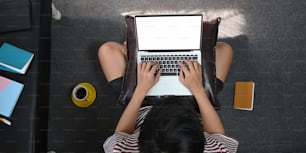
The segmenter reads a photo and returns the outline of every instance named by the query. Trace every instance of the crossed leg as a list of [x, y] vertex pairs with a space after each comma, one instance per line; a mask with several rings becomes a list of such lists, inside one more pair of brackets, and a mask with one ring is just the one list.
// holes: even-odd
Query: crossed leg
[[224, 83], [227, 77], [227, 75], [230, 69], [233, 57], [233, 51], [232, 47], [228, 44], [223, 42], [217, 42], [216, 47], [216, 63], [215, 61], [216, 69], [216, 77], [222, 81]]
[[[127, 52], [126, 45], [126, 41], [122, 44], [115, 42], [107, 42], [103, 44], [102, 44], [98, 52], [98, 56], [102, 69], [107, 80], [109, 82], [117, 78], [124, 76], [126, 66]], [[228, 72], [229, 72], [232, 61], [233, 55], [233, 51], [230, 45], [226, 43], [222, 42], [217, 42], [216, 47], [216, 76], [223, 82], [225, 82]]]
[[117, 78], [124, 76], [125, 70], [126, 69], [127, 55], [126, 42], [122, 44], [120, 44], [116, 42], [105, 42], [107, 43], [102, 44], [99, 49], [98, 52], [98, 56], [100, 63], [101, 67], [103, 71], [107, 81], [109, 82]]

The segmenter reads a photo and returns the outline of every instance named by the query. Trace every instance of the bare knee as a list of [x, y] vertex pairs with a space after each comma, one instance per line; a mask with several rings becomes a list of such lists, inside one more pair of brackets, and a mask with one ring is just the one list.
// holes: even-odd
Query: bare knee
[[217, 42], [216, 51], [217, 52], [221, 54], [224, 54], [230, 57], [232, 57], [234, 53], [233, 50], [232, 46], [230, 44], [223, 42]]
[[112, 55], [116, 55], [120, 54], [122, 56], [126, 57], [126, 49], [124, 45], [123, 47], [123, 45], [116, 42], [115, 42], [109, 41], [111, 42], [107, 42], [101, 45], [98, 50], [98, 56], [100, 60], [104, 57], [106, 57], [106, 58]]
[[103, 44], [99, 47], [98, 51], [98, 55], [100, 59], [101, 58], [105, 56], [106, 55], [111, 54], [115, 49], [116, 51], [115, 42], [107, 42]]
[[116, 78], [123, 76], [123, 75], [125, 71], [126, 61], [126, 57], [123, 53], [124, 50], [123, 45], [120, 44], [115, 42], [106, 42], [99, 47], [98, 52], [98, 56], [100, 64], [101, 67], [104, 73], [107, 80], [108, 81], [110, 81]]
[[221, 42], [217, 42], [216, 48], [216, 52], [217, 56], [220, 55], [218, 56], [223, 56], [227, 57], [231, 60], [233, 56], [234, 52], [233, 54], [233, 50], [231, 46], [232, 45], [227, 44], [229, 43]]
[[233, 51], [232, 47], [228, 44], [223, 42], [217, 42], [216, 51], [216, 74], [218, 78], [224, 82], [230, 69], [232, 61], [233, 55]]

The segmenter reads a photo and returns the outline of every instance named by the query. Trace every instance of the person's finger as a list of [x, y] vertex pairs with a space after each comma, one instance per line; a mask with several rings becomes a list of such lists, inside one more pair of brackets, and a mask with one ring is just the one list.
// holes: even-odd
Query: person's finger
[[188, 60], [184, 60], [184, 61], [188, 66], [189, 71], [194, 71], [195, 69], [193, 64], [194, 63]]
[[184, 82], [185, 79], [184, 72], [181, 70], [179, 74], [179, 78], [181, 82]]
[[202, 65], [201, 64], [197, 62], [198, 64], [199, 72], [203, 73], [202, 72]]
[[193, 64], [193, 67], [196, 71], [198, 67], [197, 66], [197, 62], [195, 61], [190, 62]]
[[184, 73], [188, 72], [188, 70], [186, 66], [185, 67], [185, 63], [184, 65], [180, 60], [178, 63], [180, 67], [181, 71], [182, 72], [186, 72]]
[[162, 71], [162, 69], [159, 69], [159, 70], [156, 75], [155, 80], [156, 78], [156, 81], [157, 83], [161, 75]]
[[151, 73], [155, 73], [159, 66], [159, 64], [155, 63], [154, 62], [150, 71]]
[[143, 71], [143, 66], [144, 68], [145, 63], [142, 62], [138, 64], [138, 68], [139, 72]]
[[197, 62], [199, 61], [194, 61], [193, 63], [195, 70], [200, 72], [201, 70], [201, 65]]
[[152, 66], [156, 63], [149, 61], [151, 62], [147, 62], [146, 65], [145, 70], [146, 72], [150, 72], [152, 68]]

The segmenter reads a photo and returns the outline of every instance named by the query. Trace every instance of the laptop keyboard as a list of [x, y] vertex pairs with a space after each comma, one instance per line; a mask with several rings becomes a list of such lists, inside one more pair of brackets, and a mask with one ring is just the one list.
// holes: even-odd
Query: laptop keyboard
[[168, 54], [170, 55], [141, 55], [140, 60], [141, 58], [141, 62], [148, 62], [150, 61], [158, 63], [160, 65], [159, 69], [162, 69], [162, 74], [160, 75], [179, 75], [180, 70], [180, 66], [178, 64], [179, 61], [187, 60], [192, 61], [197, 61], [198, 59], [198, 55], [194, 54], [178, 55], [172, 55]]

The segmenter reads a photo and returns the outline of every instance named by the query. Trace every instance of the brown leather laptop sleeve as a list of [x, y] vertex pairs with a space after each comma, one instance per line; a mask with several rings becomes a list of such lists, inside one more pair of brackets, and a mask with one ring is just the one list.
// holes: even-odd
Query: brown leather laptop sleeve
[[[202, 63], [203, 81], [203, 85], [210, 100], [212, 104], [216, 109], [220, 109], [220, 104], [217, 98], [216, 81], [215, 55], [215, 49], [217, 38], [218, 32], [218, 28], [221, 18], [217, 18], [210, 21], [203, 21], [202, 42], [202, 49], [201, 47], [202, 55]], [[137, 51], [136, 38], [134, 17], [130, 16], [126, 16], [125, 18], [127, 30], [127, 66], [125, 75], [123, 81], [121, 93], [119, 97], [119, 103], [123, 105], [127, 105], [133, 93], [137, 83]], [[164, 98], [168, 96], [157, 96], [153, 97], [146, 97], [144, 104], [151, 104]], [[194, 100], [193, 96], [181, 96], [182, 100], [190, 100], [190, 99]]]

